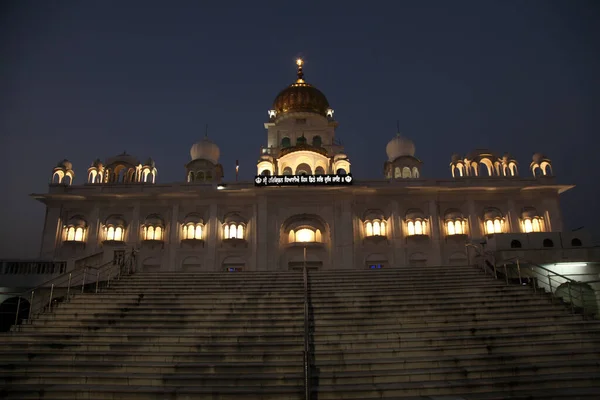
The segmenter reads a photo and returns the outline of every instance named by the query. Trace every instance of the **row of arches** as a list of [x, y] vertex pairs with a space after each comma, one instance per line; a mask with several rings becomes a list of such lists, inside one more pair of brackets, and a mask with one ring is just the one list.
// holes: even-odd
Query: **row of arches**
[[402, 167], [396, 166], [394, 169], [394, 178], [396, 179], [400, 179], [419, 178], [420, 174], [418, 168], [415, 166], [411, 168], [407, 166]]

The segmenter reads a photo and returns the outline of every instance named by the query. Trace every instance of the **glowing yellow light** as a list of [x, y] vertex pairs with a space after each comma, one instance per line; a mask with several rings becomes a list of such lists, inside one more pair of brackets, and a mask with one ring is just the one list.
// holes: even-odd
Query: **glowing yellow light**
[[296, 60], [296, 64], [299, 66], [301, 66], [303, 64], [303, 60], [299, 58]]
[[296, 234], [296, 241], [299, 242], [314, 242], [315, 240], [315, 232], [309, 229], [305, 228], [298, 230]]

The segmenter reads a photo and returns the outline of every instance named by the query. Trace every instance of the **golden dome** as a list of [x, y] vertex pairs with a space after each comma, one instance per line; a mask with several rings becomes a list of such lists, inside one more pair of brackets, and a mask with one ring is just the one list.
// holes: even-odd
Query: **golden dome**
[[303, 63], [300, 58], [297, 62], [298, 69], [297, 76], [297, 80], [288, 87], [280, 92], [274, 100], [273, 107], [277, 114], [292, 112], [311, 112], [326, 116], [329, 105], [328, 101], [324, 94], [316, 88], [304, 81], [302, 67]]

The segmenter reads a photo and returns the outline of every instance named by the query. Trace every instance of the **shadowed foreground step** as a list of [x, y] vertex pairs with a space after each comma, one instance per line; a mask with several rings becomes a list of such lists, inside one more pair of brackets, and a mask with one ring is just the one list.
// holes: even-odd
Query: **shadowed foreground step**
[[[434, 268], [310, 272], [312, 373], [312, 387], [314, 399], [433, 399], [438, 400], [563, 399], [600, 399], [600, 324], [569, 313], [565, 305], [553, 304], [546, 295], [533, 293], [530, 288], [504, 285], [467, 266], [447, 268]], [[0, 398], [21, 399], [304, 399], [303, 348], [304, 333], [303, 284], [302, 273], [141, 273], [124, 279], [102, 294], [81, 294], [14, 332], [3, 334], [0, 349]]]

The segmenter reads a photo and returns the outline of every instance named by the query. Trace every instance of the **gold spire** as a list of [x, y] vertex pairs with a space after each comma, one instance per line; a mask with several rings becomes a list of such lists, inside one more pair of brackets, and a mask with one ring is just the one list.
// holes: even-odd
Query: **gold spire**
[[304, 62], [303, 61], [300, 57], [296, 60], [297, 70], [297, 74], [298, 80], [297, 78], [297, 83], [304, 83], [303, 76], [303, 71], [302, 67]]

